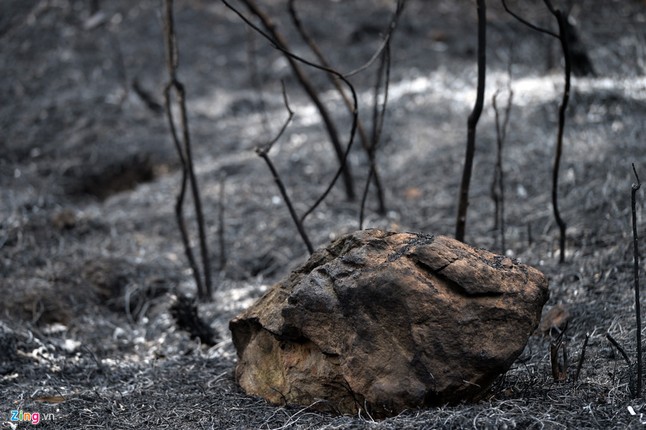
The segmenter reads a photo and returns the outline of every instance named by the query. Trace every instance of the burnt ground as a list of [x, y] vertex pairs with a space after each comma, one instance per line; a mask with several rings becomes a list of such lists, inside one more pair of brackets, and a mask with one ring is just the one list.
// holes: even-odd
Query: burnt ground
[[[558, 264], [558, 235], [550, 204], [550, 180], [563, 78], [557, 43], [520, 25], [492, 1], [488, 13], [488, 69], [486, 103], [479, 127], [466, 242], [501, 252], [493, 226], [494, 206], [489, 192], [494, 170], [496, 138], [491, 97], [500, 88], [505, 101], [511, 55], [513, 106], [504, 154], [506, 247], [504, 252], [540, 269], [550, 278], [551, 298], [546, 310], [560, 303], [569, 309], [570, 321], [564, 337], [570, 363], [569, 380], [555, 383], [550, 372], [549, 339], [533, 336], [521, 357], [481, 403], [407, 412], [377, 423], [370, 416], [336, 417], [297, 407], [276, 407], [244, 394], [233, 381], [235, 354], [227, 328], [228, 321], [305, 259], [307, 252], [255, 147], [272, 139], [286, 117], [279, 80], [284, 79], [295, 119], [270, 153], [301, 214], [323, 190], [336, 170], [335, 157], [316, 112], [296, 83], [285, 60], [219, 2], [184, 0], [175, 5], [180, 59], [179, 77], [186, 87], [196, 169], [202, 193], [216, 290], [213, 302], [199, 304], [200, 314], [220, 336], [216, 346], [203, 345], [175, 327], [169, 309], [177, 293], [194, 294], [195, 286], [184, 255], [173, 211], [181, 175], [165, 116], [158, 111], [165, 82], [161, 2], [152, 0], [100, 2], [98, 11], [91, 11], [92, 2], [68, 0], [3, 0], [0, 18], [0, 288], [0, 415], [3, 429], [28, 425], [9, 421], [11, 409], [40, 413], [45, 428], [384, 429], [455, 428], [642, 428], [646, 405], [631, 396], [631, 370], [605, 337], [608, 332], [635, 358], [630, 195], [633, 161], [646, 179], [646, 4], [638, 0], [588, 1], [570, 11], [597, 74], [574, 78], [560, 179], [560, 210], [569, 227], [565, 263]], [[475, 2], [410, 0], [394, 38], [389, 107], [377, 160], [386, 191], [387, 214], [379, 215], [374, 194], [370, 194], [365, 226], [453, 235], [468, 115], [475, 97]], [[377, 48], [394, 8], [394, 1], [324, 1], [297, 2], [303, 21], [332, 63], [344, 73], [365, 63]], [[358, 203], [347, 200], [340, 184], [305, 224], [315, 247], [358, 227]], [[321, 73], [309, 71], [346, 141], [350, 120], [338, 96]], [[369, 125], [375, 66], [352, 78], [360, 98], [360, 117]], [[311, 58], [289, 24], [283, 1], [263, 2], [299, 53]], [[523, 15], [544, 26], [552, 25], [540, 2], [511, 2]], [[357, 143], [349, 158], [358, 190], [367, 176], [366, 156]], [[637, 192], [639, 233], [644, 237], [644, 192]], [[574, 371], [587, 333], [589, 342], [579, 378], [574, 382]], [[220, 234], [224, 237], [226, 265], [221, 266]]]

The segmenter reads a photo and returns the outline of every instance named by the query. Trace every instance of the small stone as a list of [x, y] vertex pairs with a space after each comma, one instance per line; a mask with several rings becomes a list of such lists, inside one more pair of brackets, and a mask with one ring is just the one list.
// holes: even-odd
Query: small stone
[[540, 272], [509, 258], [471, 247], [448, 237], [364, 230], [341, 237], [326, 248], [315, 252], [308, 261], [271, 289], [251, 307], [229, 323], [238, 356], [236, 379], [247, 394], [260, 396], [275, 404], [297, 404], [344, 414], [366, 411], [375, 417], [393, 416], [404, 410], [481, 399], [498, 376], [508, 370], [538, 326], [542, 308], [548, 297], [547, 281]]

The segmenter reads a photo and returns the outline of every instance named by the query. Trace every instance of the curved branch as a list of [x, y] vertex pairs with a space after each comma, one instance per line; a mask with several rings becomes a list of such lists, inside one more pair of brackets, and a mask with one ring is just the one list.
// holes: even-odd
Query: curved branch
[[[506, 0], [502, 0], [503, 8], [504, 6], [505, 11], [511, 15], [520, 22], [536, 31], [546, 34], [558, 39], [559, 35], [551, 31], [537, 26], [531, 23], [509, 9], [507, 5]], [[552, 8], [550, 11], [554, 10]]]
[[[373, 180], [376, 187], [380, 214], [385, 214], [386, 210], [384, 193], [381, 181], [374, 158], [374, 152], [371, 151], [368, 137], [362, 122], [358, 117], [357, 130], [362, 146], [369, 159], [372, 171], [369, 176]], [[288, 0], [288, 9], [294, 25], [301, 37], [309, 47], [322, 66], [332, 68], [327, 60], [313, 39], [305, 29], [299, 17], [295, 7], [295, 0]], [[338, 79], [333, 74], [328, 74], [332, 83], [351, 113], [354, 108], [352, 102]], [[390, 40], [390, 36], [395, 29], [391, 21], [388, 33], [388, 40]], [[393, 18], [394, 21], [399, 15], [401, 11], [397, 10]], [[399, 0], [397, 4], [401, 3], [403, 8], [404, 0]], [[378, 49], [378, 54], [383, 49]]]
[[382, 54], [385, 49], [389, 46], [392, 36], [397, 26], [400, 17], [404, 9], [405, 5], [405, 0], [397, 0], [397, 4], [395, 12], [391, 20], [386, 34], [381, 44], [377, 50], [369, 60], [363, 65], [349, 72], [344, 74], [345, 77], [350, 77], [359, 73], [371, 66]]
[[563, 263], [565, 259], [566, 233], [566, 224], [560, 215], [560, 211], [558, 205], [558, 184], [560, 165], [562, 155], [563, 139], [565, 123], [565, 114], [568, 106], [571, 83], [571, 59], [569, 45], [568, 43], [566, 18], [560, 10], [554, 8], [551, 4], [550, 0], [543, 0], [550, 11], [555, 17], [558, 23], [559, 29], [559, 38], [563, 53], [565, 65], [564, 71], [565, 81], [562, 99], [559, 109], [559, 117], [558, 130], [555, 155], [552, 174], [552, 203], [554, 216], [558, 226], [560, 234], [559, 239], [559, 247], [560, 251], [559, 262]]
[[[184, 85], [177, 79], [178, 51], [174, 27], [173, 6], [173, 0], [165, 0], [165, 24], [164, 29], [166, 45], [167, 63], [167, 69], [169, 76], [169, 82], [165, 90], [165, 101], [167, 115], [171, 130], [172, 137], [182, 165], [182, 179], [180, 192], [178, 196], [175, 209], [178, 223], [184, 244], [186, 254], [193, 272], [199, 296], [205, 299], [211, 299], [212, 291], [212, 285], [208, 246], [206, 240], [206, 231], [199, 189], [193, 166], [193, 162], [186, 104], [186, 95]], [[183, 213], [183, 206], [187, 180], [190, 184], [197, 221], [199, 242], [202, 260], [204, 283], [199, 279], [201, 275], [198, 269], [190, 247], [190, 243], [184, 222]], [[182, 135], [181, 141], [175, 128], [171, 105], [171, 89], [175, 91], [178, 98], [178, 103], [180, 111], [180, 124]]]
[[261, 30], [240, 12], [234, 8], [225, 0], [223, 0], [226, 6], [233, 10], [239, 16], [250, 26], [269, 41], [276, 48], [284, 54], [295, 76], [308, 96], [319, 112], [326, 129], [340, 165], [341, 174], [343, 174], [346, 192], [348, 200], [354, 200], [355, 194], [353, 180], [342, 146], [339, 140], [337, 128], [327, 109], [318, 96], [317, 92], [298, 64], [300, 62], [322, 70], [339, 75], [341, 75], [331, 69], [308, 61], [294, 54], [288, 49], [286, 40], [276, 29], [276, 27], [268, 15], [261, 10], [253, 0], [243, 0], [249, 11], [259, 18], [268, 33], [266, 33]]

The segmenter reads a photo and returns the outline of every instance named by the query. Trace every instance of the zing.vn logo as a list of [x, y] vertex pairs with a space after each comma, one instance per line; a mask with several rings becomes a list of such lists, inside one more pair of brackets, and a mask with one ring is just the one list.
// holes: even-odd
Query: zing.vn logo
[[8, 416], [7, 421], [12, 422], [28, 422], [35, 426], [44, 420], [53, 420], [55, 416], [51, 413], [47, 414], [42, 414], [38, 412], [26, 412], [22, 410], [11, 410]]

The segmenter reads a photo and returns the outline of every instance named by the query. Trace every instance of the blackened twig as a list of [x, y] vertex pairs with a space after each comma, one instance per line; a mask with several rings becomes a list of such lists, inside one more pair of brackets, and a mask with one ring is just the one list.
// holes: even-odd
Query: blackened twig
[[[186, 95], [184, 85], [177, 79], [178, 55], [178, 49], [174, 27], [173, 6], [173, 0], [165, 0], [165, 35], [167, 63], [167, 68], [169, 75], [169, 82], [164, 90], [166, 111], [173, 139], [182, 167], [182, 180], [175, 207], [176, 215], [187, 257], [195, 278], [199, 297], [203, 299], [211, 299], [212, 289], [210, 265], [202, 207], [197, 180], [194, 172], [186, 104]], [[197, 220], [200, 250], [202, 259], [204, 281], [202, 284], [201, 275], [192, 252], [183, 216], [183, 206], [187, 182], [187, 180], [190, 184]], [[182, 133], [181, 141], [174, 124], [175, 120], [171, 107], [171, 91], [175, 92], [178, 98], [178, 103], [180, 111], [180, 125]]]
[[491, 196], [494, 203], [494, 224], [493, 229], [495, 242], [498, 242], [499, 232], [500, 234], [500, 245], [501, 253], [505, 253], [504, 234], [504, 218], [502, 209], [504, 204], [504, 187], [502, 161], [502, 149], [504, 141], [502, 134], [505, 132], [501, 129], [500, 120], [500, 115], [497, 103], [497, 98], [501, 91], [497, 90], [492, 97], [492, 106], [494, 111], [496, 134], [496, 160], [493, 179], [491, 185]]
[[[363, 229], [365, 206], [372, 177], [378, 178], [376, 162], [376, 151], [380, 141], [385, 117], [389, 91], [391, 55], [390, 54], [390, 45], [389, 43], [383, 53], [379, 69], [377, 73], [377, 79], [374, 88], [374, 95], [371, 142], [368, 151], [368, 155], [370, 167], [369, 174], [365, 186], [361, 202], [359, 222], [359, 229]], [[380, 107], [379, 100], [379, 94], [383, 82], [384, 91], [383, 100]], [[383, 189], [378, 188], [378, 195], [380, 195], [380, 201], [383, 202]], [[380, 213], [385, 214], [385, 206], [380, 205]]]
[[370, 59], [364, 64], [356, 69], [344, 74], [345, 77], [351, 77], [361, 72], [369, 67], [381, 56], [383, 51], [390, 45], [391, 39], [398, 24], [399, 19], [405, 7], [406, 0], [397, 0], [396, 10], [389, 24], [388, 29], [383, 39], [381, 44]]
[[[565, 326], [556, 338], [550, 342], [550, 356], [553, 379], [557, 382], [561, 382], [567, 380], [568, 366], [568, 360], [566, 347], [563, 341], [565, 333], [569, 324], [566, 322]], [[558, 353], [559, 349], [562, 350], [562, 362], [559, 361]]]
[[155, 98], [150, 92], [143, 88], [137, 78], [135, 78], [132, 83], [132, 88], [139, 97], [144, 103], [149, 110], [158, 115], [164, 113], [164, 108]]
[[606, 333], [606, 337], [611, 343], [620, 353], [629, 367], [633, 366], [627, 354], [623, 348], [621, 346], [610, 334], [611, 333]]
[[504, 254], [506, 249], [505, 236], [504, 194], [504, 172], [502, 162], [503, 147], [506, 140], [506, 135], [508, 127], [513, 98], [513, 91], [511, 87], [511, 63], [510, 61], [509, 72], [508, 97], [501, 125], [499, 110], [497, 104], [497, 98], [499, 92], [495, 93], [492, 99], [492, 103], [495, 116], [497, 152], [493, 178], [491, 186], [491, 194], [495, 207], [494, 232], [500, 232], [500, 243], [501, 253]]
[[260, 149], [255, 150], [261, 158], [265, 161], [272, 174], [274, 180], [288, 208], [290, 215], [296, 226], [298, 231], [306, 246], [310, 255], [314, 252], [314, 249], [305, 230], [301, 221], [298, 217], [288, 195], [285, 187], [274, 165], [266, 152]]
[[288, 99], [285, 85], [283, 81], [281, 81], [282, 94], [283, 98], [284, 105], [288, 113], [288, 117], [281, 127], [276, 136], [272, 140], [268, 142], [263, 146], [256, 149], [256, 153], [258, 151], [267, 153], [271, 150], [273, 146], [282, 136], [291, 122], [294, 116], [294, 113], [290, 107]]
[[586, 333], [586, 335], [578, 362], [576, 370], [573, 381], [576, 383], [578, 380], [582, 367], [585, 357], [585, 355], [590, 336], [590, 333]]
[[505, 11], [511, 15], [520, 22], [536, 31], [553, 36], [551, 37], [559, 38], [559, 35], [551, 31], [537, 26], [531, 23], [509, 9], [506, 3], [506, 0], [502, 0], [503, 8], [504, 6]]
[[[305, 29], [298, 15], [294, 4], [294, 0], [289, 0], [288, 4], [288, 8], [292, 21], [300, 36], [314, 54], [321, 65], [327, 68], [333, 68], [331, 66], [314, 40]], [[328, 73], [329, 78], [342, 99], [344, 103], [351, 113], [355, 109], [350, 98], [343, 88], [339, 79], [334, 75]], [[357, 117], [357, 131], [364, 150], [369, 154], [369, 145], [367, 135], [361, 119]], [[375, 181], [378, 189], [381, 189], [381, 184], [379, 180], [379, 176], [376, 176]], [[379, 204], [384, 205], [383, 200]]]
[[632, 226], [633, 234], [634, 280], [635, 308], [636, 318], [637, 368], [636, 397], [640, 397], [642, 390], [642, 345], [641, 334], [642, 326], [641, 321], [640, 298], [639, 275], [639, 260], [638, 237], [637, 229], [636, 206], [636, 192], [640, 189], [641, 185], [634, 163], [633, 162], [632, 168], [637, 182], [632, 184], [631, 191]]
[[564, 128], [565, 126], [565, 115], [568, 105], [571, 82], [571, 59], [567, 33], [567, 19], [563, 13], [559, 10], [554, 8], [549, 0], [543, 0], [558, 22], [559, 32], [558, 36], [560, 41], [563, 53], [565, 65], [564, 70], [565, 82], [562, 99], [559, 109], [559, 116], [558, 131], [555, 155], [552, 173], [552, 203], [554, 216], [559, 228], [560, 235], [559, 240], [560, 256], [559, 260], [562, 264], [565, 260], [566, 230], [566, 224], [560, 215], [558, 204], [558, 184], [560, 165], [562, 154]]
[[[371, 149], [367, 134], [362, 122], [359, 118], [357, 121], [357, 131], [362, 145], [368, 156], [370, 165], [371, 172], [368, 178], [373, 180], [377, 191], [378, 205], [380, 214], [385, 214], [386, 211], [384, 191], [375, 161], [375, 151]], [[298, 15], [294, 4], [294, 0], [289, 0], [288, 5], [289, 12], [295, 27], [305, 42], [310, 48], [320, 63], [323, 67], [332, 68], [318, 46], [310, 35], [306, 31]], [[389, 45], [394, 31], [405, 4], [405, 0], [398, 0], [396, 9], [385, 36], [382, 45], [367, 64], [356, 70], [362, 70], [369, 65], [384, 52]], [[351, 100], [341, 85], [341, 81], [335, 76], [328, 73], [331, 81], [335, 88], [342, 98], [346, 106], [351, 112], [354, 108]], [[380, 83], [381, 77], [381, 68], [378, 74]], [[362, 200], [362, 209], [364, 204], [365, 196]], [[375, 98], [375, 107], [377, 102]]]
[[475, 151], [476, 127], [483, 108], [485, 88], [486, 68], [486, 7], [485, 0], [477, 0], [478, 28], [478, 47], [477, 51], [478, 75], [476, 102], [467, 122], [467, 141], [464, 168], [460, 188], [455, 238], [460, 241], [464, 241], [466, 226], [467, 213], [469, 198], [469, 190]]
[[278, 172], [268, 154], [272, 147], [284, 133], [287, 127], [292, 121], [294, 113], [290, 108], [285, 87], [283, 82], [282, 89], [284, 104], [288, 113], [288, 117], [276, 136], [276, 137], [269, 142], [263, 147], [256, 148], [256, 152], [266, 163], [281, 194], [293, 221], [310, 254], [314, 253], [314, 249], [304, 228], [302, 221], [297, 215], [293, 205], [282, 180]]
[[543, 0], [551, 14], [556, 18], [559, 30], [558, 34], [534, 25], [513, 12], [507, 6], [505, 0], [503, 0], [503, 5], [506, 11], [522, 23], [535, 30], [559, 39], [563, 53], [565, 65], [564, 69], [565, 82], [562, 99], [559, 108], [559, 121], [555, 155], [552, 172], [552, 189], [551, 194], [553, 211], [556, 222], [559, 228], [559, 247], [560, 253], [559, 260], [562, 264], [565, 260], [566, 230], [566, 224], [560, 215], [558, 204], [558, 183], [560, 166], [562, 154], [564, 128], [565, 126], [565, 114], [568, 105], [571, 83], [571, 58], [568, 40], [567, 18], [560, 10], [553, 7], [550, 0]]
[[183, 205], [185, 200], [186, 188], [188, 177], [188, 171], [177, 131], [174, 122], [171, 106], [171, 89], [175, 86], [172, 82], [165, 87], [164, 94], [166, 112], [174, 144], [178, 154], [182, 168], [182, 175], [180, 183], [180, 189], [177, 196], [174, 209], [177, 223], [187, 259], [195, 281], [198, 294], [204, 290], [201, 274], [192, 250], [188, 233], [184, 217]]
[[249, 80], [252, 87], [257, 93], [262, 126], [265, 133], [268, 134], [270, 133], [269, 121], [266, 106], [262, 83], [258, 70], [257, 53], [255, 43], [255, 33], [253, 29], [247, 26], [246, 36], [247, 48], [247, 59], [249, 67]]
[[221, 0], [225, 5], [236, 14], [248, 25], [261, 35], [288, 58], [334, 75], [346, 84], [351, 93], [354, 108], [352, 112], [352, 123], [348, 142], [343, 157], [343, 161], [340, 165], [337, 171], [327, 188], [315, 202], [301, 217], [301, 222], [304, 222], [305, 218], [315, 210], [328, 195], [338, 179], [346, 170], [345, 168], [348, 157], [353, 144], [357, 126], [358, 114], [358, 100], [356, 92], [353, 85], [348, 80], [348, 79], [337, 71], [307, 60], [291, 52], [278, 41], [273, 38], [272, 35], [266, 33], [234, 7], [226, 0]]
[[[370, 169], [374, 171], [376, 169], [375, 160], [375, 153], [381, 139], [388, 101], [390, 84], [391, 58], [391, 46], [389, 42], [385, 48], [377, 75], [377, 80], [374, 89], [374, 96], [371, 141], [369, 157], [371, 161]], [[383, 85], [383, 101], [379, 105], [379, 91]]]
[[219, 199], [218, 222], [219, 227], [218, 230], [218, 235], [220, 252], [219, 259], [220, 266], [220, 270], [225, 270], [227, 260], [226, 249], [225, 220], [225, 202], [226, 196], [225, 192], [226, 176], [223, 175], [220, 180]]
[[299, 65], [300, 58], [292, 54], [289, 48], [286, 38], [278, 31], [276, 26], [267, 14], [258, 7], [254, 0], [242, 0], [251, 13], [255, 15], [260, 21], [267, 32], [263, 32], [254, 24], [245, 17], [225, 0], [222, 2], [235, 12], [249, 25], [265, 37], [278, 49], [283, 53], [289, 64], [295, 76], [310, 99], [317, 109], [325, 127], [340, 165], [341, 172], [344, 181], [346, 194], [348, 200], [354, 200], [355, 196], [354, 184], [352, 175], [347, 158], [344, 153], [339, 137], [338, 130], [327, 109], [320, 99], [316, 90], [305, 73]]

